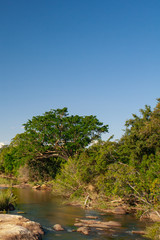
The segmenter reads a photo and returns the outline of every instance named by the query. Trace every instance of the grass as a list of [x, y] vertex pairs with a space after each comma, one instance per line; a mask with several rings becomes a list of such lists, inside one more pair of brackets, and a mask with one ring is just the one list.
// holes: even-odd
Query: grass
[[10, 184], [11, 182], [9, 179], [0, 177], [0, 184]]
[[145, 236], [154, 240], [159, 240], [160, 238], [160, 222], [156, 222], [158, 223], [155, 223], [152, 225], [146, 228], [146, 235]]
[[1, 191], [0, 194], [0, 211], [9, 210], [11, 206], [13, 206], [14, 203], [15, 205], [16, 199], [16, 198], [13, 194], [11, 190], [11, 189], [6, 190], [8, 191]]
[[17, 180], [13, 179], [6, 178], [2, 177], [0, 177], [0, 184], [10, 185], [17, 184]]

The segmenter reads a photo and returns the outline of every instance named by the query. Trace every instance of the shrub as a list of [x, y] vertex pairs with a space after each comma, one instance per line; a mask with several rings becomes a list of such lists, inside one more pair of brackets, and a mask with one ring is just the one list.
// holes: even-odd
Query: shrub
[[1, 191], [0, 194], [0, 209], [1, 211], [6, 210], [6, 211], [11, 209], [10, 208], [12, 205], [12, 209], [13, 207], [14, 202], [15, 204], [16, 198], [13, 194], [11, 190], [11, 189], [6, 190], [8, 191]]

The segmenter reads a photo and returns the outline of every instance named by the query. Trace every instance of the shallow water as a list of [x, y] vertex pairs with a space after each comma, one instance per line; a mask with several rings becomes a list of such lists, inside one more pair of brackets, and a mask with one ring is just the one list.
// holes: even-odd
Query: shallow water
[[[110, 215], [106, 214], [101, 216], [102, 212], [91, 210], [85, 210], [78, 207], [71, 206], [62, 204], [62, 199], [59, 197], [53, 196], [50, 192], [46, 191], [37, 191], [32, 189], [26, 188], [28, 189], [15, 189], [13, 190], [17, 197], [17, 203], [16, 210], [11, 213], [17, 214], [17, 212], [25, 212], [20, 214], [29, 219], [38, 222], [42, 225], [45, 230], [45, 234], [42, 240], [67, 240], [71, 239], [78, 240], [114, 240], [141, 240], [148, 239], [138, 235], [132, 234], [131, 231], [134, 230], [144, 230], [145, 225], [130, 215]], [[88, 215], [98, 216], [100, 220], [107, 221], [116, 221], [121, 222], [122, 226], [119, 230], [115, 232], [110, 234], [106, 232], [100, 233], [92, 233], [88, 236], [86, 236], [76, 232], [71, 232], [74, 228], [75, 218], [84, 218]], [[57, 223], [61, 224], [65, 228], [65, 232], [56, 232], [52, 230], [52, 226]]]

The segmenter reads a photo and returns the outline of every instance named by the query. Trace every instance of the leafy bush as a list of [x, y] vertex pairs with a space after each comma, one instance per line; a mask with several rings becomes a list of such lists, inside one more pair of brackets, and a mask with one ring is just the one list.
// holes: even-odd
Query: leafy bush
[[56, 179], [53, 184], [53, 190], [61, 194], [70, 196], [74, 193], [76, 196], [76, 191], [78, 195], [79, 189], [83, 189], [84, 192], [85, 186], [85, 185], [83, 181], [81, 180], [80, 173], [77, 167], [77, 163], [75, 160], [71, 159], [69, 159], [68, 162], [63, 165], [61, 172], [59, 175], [57, 175]]

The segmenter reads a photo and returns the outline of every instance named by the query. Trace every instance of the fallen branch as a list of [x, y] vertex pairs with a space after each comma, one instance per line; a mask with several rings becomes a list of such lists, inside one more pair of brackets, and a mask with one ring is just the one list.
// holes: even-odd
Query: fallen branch
[[87, 207], [87, 203], [89, 199], [89, 195], [87, 195], [86, 200], [85, 198], [84, 206]]

